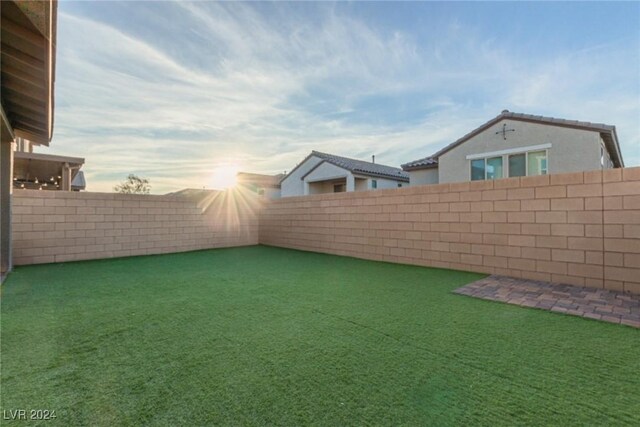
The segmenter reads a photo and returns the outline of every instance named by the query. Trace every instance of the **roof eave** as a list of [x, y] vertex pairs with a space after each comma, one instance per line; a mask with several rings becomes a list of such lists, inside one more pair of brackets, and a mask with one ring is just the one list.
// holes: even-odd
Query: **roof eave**
[[[615, 126], [609, 131], [604, 131], [600, 133], [601, 136], [609, 153], [613, 158], [615, 167], [624, 167], [624, 162], [620, 148], [616, 130]], [[608, 138], [610, 141], [609, 143]]]
[[368, 172], [366, 172], [357, 170], [352, 172], [354, 174], [366, 176], [371, 177], [381, 178], [393, 180], [398, 181], [409, 182], [409, 178], [407, 177], [402, 177], [383, 174], [379, 174]]
[[85, 159], [83, 158], [64, 156], [49, 154], [28, 152], [16, 151], [13, 153], [15, 159], [35, 160], [55, 162], [56, 163], [67, 163], [77, 165], [82, 165], [85, 163]]
[[[3, 91], [11, 95], [2, 95], [2, 102], [11, 125], [14, 136], [27, 139], [34, 144], [48, 146], [53, 134], [54, 114], [54, 93], [57, 29], [57, 0], [32, 1], [14, 0], [3, 4], [2, 12], [3, 30], [12, 36], [6, 43], [3, 37], [3, 77], [7, 77], [7, 83], [2, 84]], [[20, 43], [38, 48], [39, 54], [37, 58], [31, 55], [21, 47]], [[12, 102], [7, 101], [11, 96]]]
[[433, 169], [438, 168], [438, 163], [433, 164], [409, 166], [408, 167], [409, 164], [402, 165], [402, 169], [405, 171], [409, 171], [427, 169]]

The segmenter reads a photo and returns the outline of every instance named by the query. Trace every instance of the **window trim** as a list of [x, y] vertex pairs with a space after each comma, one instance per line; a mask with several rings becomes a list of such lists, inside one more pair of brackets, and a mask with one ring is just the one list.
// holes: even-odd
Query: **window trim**
[[520, 177], [525, 177], [529, 176], [528, 173], [528, 152], [525, 152], [521, 153], [514, 153], [507, 155], [506, 154], [507, 162], [507, 178], [518, 178], [510, 176], [511, 172], [509, 161], [510, 156], [518, 155], [524, 155], [524, 159], [525, 173], [523, 176], [517, 176]]
[[[482, 159], [473, 159], [469, 160], [469, 165], [468, 169], [469, 177], [469, 181], [485, 181], [486, 179], [486, 158]], [[484, 166], [483, 170], [484, 174], [484, 178], [480, 180], [473, 180], [473, 174], [472, 170], [473, 168], [472, 164], [473, 160], [484, 160]]]
[[[537, 148], [530, 151], [519, 151], [507, 150], [502, 150], [510, 152], [502, 155], [490, 155], [497, 152], [490, 152], [488, 157], [477, 157], [478, 155], [467, 156], [469, 161], [467, 171], [468, 169], [468, 181], [487, 181], [487, 159], [491, 158], [500, 157], [502, 158], [503, 171], [502, 178], [495, 178], [490, 180], [508, 178], [516, 178], [510, 176], [509, 157], [511, 155], [525, 154], [525, 173], [524, 177], [531, 176], [540, 176], [538, 175], [529, 175], [529, 152], [535, 152], [544, 151], [546, 163], [546, 171], [545, 175], [550, 175], [549, 166], [549, 150]], [[480, 180], [472, 180], [472, 160], [484, 160], [484, 179]], [[551, 146], [551, 144], [541, 144], [543, 145], [529, 146], [535, 148], [545, 146]], [[468, 157], [476, 157], [470, 159]], [[522, 148], [528, 148], [527, 146]]]
[[531, 151], [541, 151], [547, 149], [552, 148], [552, 143], [547, 143], [543, 144], [523, 147], [519, 147], [515, 148], [483, 153], [468, 155], [466, 157], [467, 160], [471, 160], [484, 158], [489, 157], [497, 157], [506, 155], [511, 154], [518, 154]]
[[[535, 150], [531, 152], [543, 151], [545, 152], [546, 170], [545, 168], [546, 173], [543, 175], [549, 175], [549, 160], [548, 150], [544, 149], [546, 150]], [[543, 176], [542, 174], [540, 175], [530, 175], [529, 172], [529, 152], [526, 152], [526, 173], [528, 173], [524, 176]]]
[[[493, 180], [505, 178], [504, 174], [505, 170], [505, 167], [504, 156], [493, 156], [489, 157], [480, 159], [474, 159], [470, 160], [469, 165], [469, 181], [475, 181], [473, 180], [472, 179], [472, 163], [470, 163], [474, 160], [484, 160], [484, 178], [481, 180], [474, 180], [477, 181], [485, 181], [489, 180], [493, 181]], [[488, 179], [487, 176], [487, 160], [491, 159], [495, 159], [493, 158], [499, 158], [501, 159], [502, 167], [502, 176], [499, 178]]]

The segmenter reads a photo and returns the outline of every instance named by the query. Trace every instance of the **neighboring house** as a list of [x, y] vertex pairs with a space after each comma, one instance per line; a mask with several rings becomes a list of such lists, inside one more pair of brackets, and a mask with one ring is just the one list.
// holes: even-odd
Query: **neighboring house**
[[63, 191], [77, 191], [84, 190], [86, 186], [84, 175], [80, 170], [85, 160], [80, 158], [38, 153], [32, 152], [33, 147], [30, 141], [20, 138], [16, 138], [15, 150], [13, 154], [14, 159], [13, 178], [13, 189], [29, 189]]
[[326, 193], [361, 191], [380, 189], [396, 188], [408, 185], [409, 181], [409, 174], [398, 168], [319, 152], [313, 151], [306, 158], [281, 180], [281, 196], [286, 197]]
[[422, 158], [402, 165], [403, 170], [409, 172], [411, 185], [416, 185], [505, 178], [624, 167], [615, 127], [610, 125], [515, 113], [504, 110], [501, 114], [429, 157]]
[[270, 175], [250, 173], [242, 172], [238, 172], [236, 176], [237, 184], [269, 199], [275, 199], [280, 198], [280, 182], [285, 176], [285, 174]]

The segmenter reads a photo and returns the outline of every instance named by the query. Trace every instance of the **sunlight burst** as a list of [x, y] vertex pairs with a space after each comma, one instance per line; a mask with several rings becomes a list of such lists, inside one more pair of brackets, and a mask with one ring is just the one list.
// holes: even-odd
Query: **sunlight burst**
[[236, 176], [240, 168], [235, 164], [221, 164], [216, 167], [213, 172], [211, 176], [210, 181], [211, 188], [221, 190], [227, 189], [236, 186]]

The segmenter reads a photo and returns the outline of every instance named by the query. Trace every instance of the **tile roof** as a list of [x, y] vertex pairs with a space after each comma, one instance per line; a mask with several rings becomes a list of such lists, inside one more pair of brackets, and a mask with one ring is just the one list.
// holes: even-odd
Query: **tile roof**
[[[615, 126], [605, 124], [574, 120], [569, 120], [545, 116], [517, 113], [511, 112], [503, 109], [502, 113], [450, 144], [428, 157], [410, 162], [402, 165], [402, 168], [406, 170], [413, 169], [420, 169], [430, 167], [435, 167], [440, 156], [468, 140], [504, 119], [508, 119], [546, 124], [600, 132], [605, 140], [607, 147], [618, 166], [624, 166], [618, 142]], [[432, 161], [430, 164], [428, 160]]]
[[438, 166], [438, 159], [431, 156], [412, 161], [401, 165], [403, 170], [409, 170], [418, 168], [422, 169], [434, 167], [434, 168]]
[[409, 174], [403, 171], [399, 168], [360, 160], [353, 159], [326, 153], [319, 152], [314, 150], [311, 154], [327, 162], [348, 170], [353, 173], [375, 176], [388, 177], [397, 180], [409, 182]]

